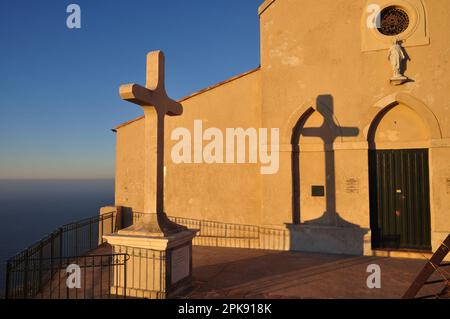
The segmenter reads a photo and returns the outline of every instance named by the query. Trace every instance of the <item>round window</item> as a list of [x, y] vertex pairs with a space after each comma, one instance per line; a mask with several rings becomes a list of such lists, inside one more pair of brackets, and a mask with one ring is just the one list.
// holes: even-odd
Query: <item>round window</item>
[[388, 36], [393, 36], [398, 35], [405, 31], [408, 28], [410, 21], [409, 17], [405, 10], [395, 6], [391, 6], [382, 10], [380, 14], [381, 16], [381, 24], [378, 30], [381, 34]]

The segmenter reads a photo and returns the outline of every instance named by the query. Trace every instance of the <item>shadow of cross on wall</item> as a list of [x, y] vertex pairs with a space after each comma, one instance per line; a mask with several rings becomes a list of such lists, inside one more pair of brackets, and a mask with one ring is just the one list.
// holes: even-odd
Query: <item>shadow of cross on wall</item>
[[357, 226], [342, 219], [336, 211], [336, 193], [335, 170], [335, 158], [334, 143], [338, 138], [345, 137], [353, 137], [359, 135], [359, 129], [355, 127], [344, 127], [340, 126], [335, 122], [334, 115], [334, 103], [332, 95], [319, 95], [316, 100], [317, 111], [322, 115], [324, 119], [323, 123], [320, 127], [308, 128], [303, 127], [301, 131], [301, 135], [307, 137], [317, 137], [321, 138], [324, 144], [325, 160], [325, 170], [326, 182], [325, 186], [326, 200], [326, 210], [323, 216], [315, 220], [307, 221], [304, 224], [330, 225], [344, 227]]

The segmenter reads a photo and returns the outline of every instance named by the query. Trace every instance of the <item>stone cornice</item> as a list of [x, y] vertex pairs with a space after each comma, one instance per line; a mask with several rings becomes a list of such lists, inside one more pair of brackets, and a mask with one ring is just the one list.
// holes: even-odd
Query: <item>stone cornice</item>
[[261, 6], [260, 6], [258, 10], [258, 14], [260, 15], [266, 11], [276, 0], [265, 0]]

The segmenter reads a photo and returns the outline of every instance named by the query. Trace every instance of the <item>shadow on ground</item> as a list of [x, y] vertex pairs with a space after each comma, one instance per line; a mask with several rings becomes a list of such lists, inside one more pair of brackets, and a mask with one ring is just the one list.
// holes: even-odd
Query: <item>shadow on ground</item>
[[[306, 253], [267, 251], [240, 249], [201, 247], [193, 247], [193, 283], [192, 288], [180, 297], [191, 298], [323, 298], [400, 298], [404, 293], [427, 261], [423, 260], [402, 259]], [[366, 282], [369, 275], [366, 268], [371, 264], [378, 264], [381, 268], [382, 289], [369, 289]]]

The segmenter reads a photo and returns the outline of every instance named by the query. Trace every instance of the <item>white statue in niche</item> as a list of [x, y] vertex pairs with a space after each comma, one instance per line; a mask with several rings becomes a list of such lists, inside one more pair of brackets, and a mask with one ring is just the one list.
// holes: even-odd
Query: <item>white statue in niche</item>
[[392, 46], [389, 50], [388, 54], [388, 58], [392, 66], [393, 70], [393, 76], [391, 79], [391, 84], [398, 85], [402, 84], [409, 79], [403, 75], [404, 66], [404, 62], [405, 62], [407, 58], [403, 49], [401, 45], [402, 41], [396, 38]]

